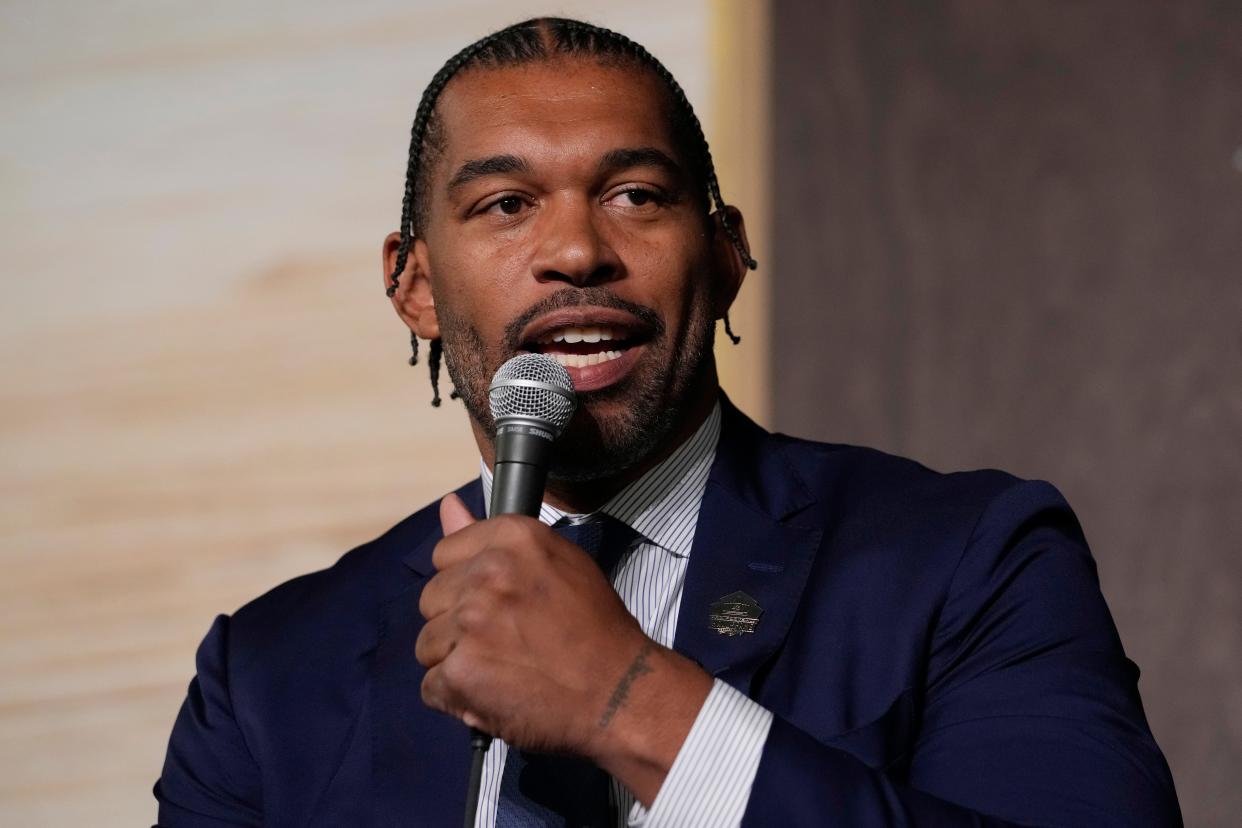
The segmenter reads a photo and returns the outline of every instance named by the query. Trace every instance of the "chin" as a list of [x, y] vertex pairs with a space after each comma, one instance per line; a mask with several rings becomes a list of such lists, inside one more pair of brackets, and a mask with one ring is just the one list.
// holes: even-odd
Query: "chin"
[[606, 393], [599, 399], [584, 394], [578, 411], [557, 441], [549, 472], [551, 479], [568, 482], [583, 482], [614, 477], [644, 462], [663, 442], [681, 416], [680, 408], [650, 400], [617, 397]]

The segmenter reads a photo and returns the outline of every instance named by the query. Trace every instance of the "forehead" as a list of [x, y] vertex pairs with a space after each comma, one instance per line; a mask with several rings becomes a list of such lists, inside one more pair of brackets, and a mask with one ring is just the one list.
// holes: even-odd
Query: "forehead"
[[449, 162], [491, 155], [501, 152], [550, 156], [589, 155], [594, 162], [596, 152], [619, 146], [654, 146], [676, 157], [678, 149], [670, 125], [670, 103], [668, 90], [655, 74], [638, 64], [604, 64], [590, 58], [560, 58], [506, 67], [472, 67], [450, 81], [436, 108], [443, 136], [443, 153]]

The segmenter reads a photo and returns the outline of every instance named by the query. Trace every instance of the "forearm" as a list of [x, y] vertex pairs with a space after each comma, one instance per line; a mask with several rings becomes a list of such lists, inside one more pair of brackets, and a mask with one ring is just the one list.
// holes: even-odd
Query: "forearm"
[[631, 662], [629, 668], [616, 682], [597, 723], [599, 731], [594, 758], [597, 764], [624, 784], [644, 806], [650, 807], [655, 800], [712, 687], [712, 678], [694, 663], [677, 653], [647, 640]]

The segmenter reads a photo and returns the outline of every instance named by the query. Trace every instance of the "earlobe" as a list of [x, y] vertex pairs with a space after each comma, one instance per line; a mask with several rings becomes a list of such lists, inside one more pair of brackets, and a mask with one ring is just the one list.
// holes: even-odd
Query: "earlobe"
[[[385, 291], [395, 287], [390, 294], [390, 299], [398, 315], [414, 334], [427, 340], [436, 339], [440, 336], [431, 284], [426, 245], [420, 238], [413, 240], [403, 263], [400, 256], [401, 238], [399, 233], [393, 232], [385, 238], [383, 246], [383, 272]], [[400, 264], [401, 268], [394, 287], [392, 276]]]

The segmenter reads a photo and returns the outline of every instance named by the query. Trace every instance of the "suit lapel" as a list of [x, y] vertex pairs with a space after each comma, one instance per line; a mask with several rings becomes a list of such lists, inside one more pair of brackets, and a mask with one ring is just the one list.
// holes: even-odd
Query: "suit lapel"
[[[465, 802], [470, 756], [468, 729], [458, 721], [423, 705], [420, 690], [425, 671], [414, 657], [414, 645], [423, 623], [417, 607], [422, 588], [434, 573], [430, 556], [442, 535], [438, 527], [423, 538], [403, 559], [411, 571], [411, 585], [380, 608], [381, 637], [376, 652], [372, 699], [375, 714], [372, 720], [376, 826], [447, 825], [460, 823]], [[457, 491], [474, 514], [482, 514], [481, 485], [477, 480]]]
[[[678, 618], [675, 649], [700, 663], [709, 673], [750, 695], [755, 673], [783, 642], [799, 603], [813, 561], [824, 534], [822, 520], [797, 520], [817, 504], [784, 456], [776, 440], [722, 399], [722, 429], [716, 455], [700, 511]], [[713, 604], [740, 591], [757, 603], [762, 611], [753, 631], [727, 636], [710, 620]]]

